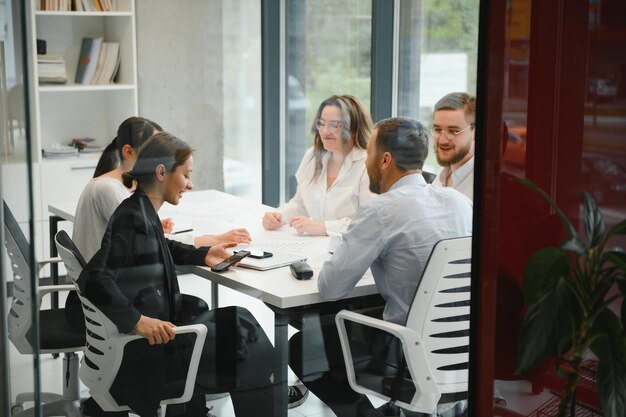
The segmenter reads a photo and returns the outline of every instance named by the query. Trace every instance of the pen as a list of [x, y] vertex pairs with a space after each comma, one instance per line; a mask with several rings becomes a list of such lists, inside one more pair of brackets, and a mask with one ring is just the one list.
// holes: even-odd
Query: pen
[[193, 228], [189, 228], [189, 229], [180, 230], [175, 232], [172, 233], [174, 234], [178, 234], [190, 232], [194, 230]]

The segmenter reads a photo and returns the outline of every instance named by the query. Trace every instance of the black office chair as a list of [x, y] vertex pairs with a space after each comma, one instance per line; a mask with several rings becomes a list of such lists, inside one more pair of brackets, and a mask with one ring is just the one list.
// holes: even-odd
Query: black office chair
[[[32, 303], [37, 302], [40, 307], [43, 296], [50, 293], [62, 291], [74, 291], [74, 285], [38, 285], [38, 274], [43, 265], [61, 260], [48, 260], [40, 262], [30, 262], [29, 244], [18, 223], [5, 202], [3, 200], [5, 244], [11, 263], [13, 274], [13, 297], [8, 316], [9, 338], [16, 348], [22, 354], [35, 354], [36, 350], [32, 343], [32, 330], [33, 318], [31, 312]], [[39, 311], [39, 354], [64, 353], [63, 366], [63, 394], [41, 393], [43, 416], [56, 416], [81, 417], [79, 400], [78, 357], [76, 353], [83, 350], [85, 345], [85, 334], [72, 329], [67, 321], [63, 307]], [[24, 403], [34, 401], [34, 393], [19, 393], [12, 407], [12, 415], [22, 417], [35, 416], [35, 408], [24, 409]], [[31, 294], [31, 279], [35, 279], [35, 296]], [[31, 265], [36, 265], [36, 271], [31, 270]]]
[[422, 171], [422, 175], [427, 183], [430, 184], [436, 179], [437, 175], [426, 171]]

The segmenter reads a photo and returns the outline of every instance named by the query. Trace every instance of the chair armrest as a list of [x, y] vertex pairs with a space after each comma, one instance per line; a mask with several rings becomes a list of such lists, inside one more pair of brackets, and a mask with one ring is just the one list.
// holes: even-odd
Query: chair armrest
[[40, 286], [38, 289], [38, 299], [40, 305], [44, 296], [51, 293], [63, 291], [75, 291], [75, 286], [72, 284], [63, 284], [59, 285], [52, 285]]
[[163, 404], [184, 403], [190, 401], [194, 391], [196, 378], [203, 348], [207, 334], [207, 327], [202, 324], [195, 324], [191, 325], [179, 326], [174, 329], [176, 334], [193, 333], [197, 334], [193, 349], [186, 381], [184, 391], [181, 397], [173, 399], [167, 399], [160, 402]]
[[350, 385], [357, 392], [368, 395], [373, 395], [387, 400], [391, 399], [382, 394], [358, 385], [353, 365], [352, 355], [345, 324], [345, 320], [366, 326], [382, 330], [396, 337], [401, 341], [406, 361], [416, 389], [415, 395], [409, 404], [397, 400], [398, 405], [413, 411], [430, 414], [434, 412], [441, 395], [426, 356], [422, 339], [418, 333], [407, 327], [346, 310], [342, 310], [336, 316], [336, 321]]
[[[189, 370], [187, 376], [183, 393], [181, 397], [161, 400], [162, 405], [188, 402], [193, 395], [198, 368], [207, 332], [206, 326], [202, 324], [191, 324], [193, 325], [178, 326], [174, 328], [175, 334], [195, 333], [196, 337], [189, 365]], [[136, 334], [119, 334], [109, 339], [115, 353], [114, 362], [111, 366], [110, 380], [103, 385], [104, 390], [96, 394], [92, 393], [98, 403], [106, 411], [116, 411], [120, 409], [114, 399], [110, 396], [109, 389], [116, 375], [123, 358], [124, 347], [128, 343], [144, 337]]]
[[40, 272], [46, 265], [51, 264], [57, 264], [62, 262], [62, 259], [59, 257], [55, 257], [53, 258], [49, 258], [37, 261], [36, 264], [36, 268], [37, 274], [38, 276]]

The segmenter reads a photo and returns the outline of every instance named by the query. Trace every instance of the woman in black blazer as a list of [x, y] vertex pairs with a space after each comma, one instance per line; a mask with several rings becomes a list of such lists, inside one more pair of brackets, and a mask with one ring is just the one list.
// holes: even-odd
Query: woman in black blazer
[[[173, 326], [194, 323], [206, 324], [208, 332], [197, 377], [194, 398], [184, 406], [168, 406], [168, 416], [207, 416], [204, 398], [205, 393], [230, 391], [237, 416], [256, 416], [273, 402], [271, 382], [273, 347], [262, 330], [257, 340], [247, 346], [247, 355], [235, 356], [242, 336], [238, 323], [243, 317], [260, 328], [251, 314], [243, 308], [232, 307], [200, 312], [189, 311], [183, 307], [174, 264], [215, 265], [231, 255], [226, 249], [236, 245], [232, 243], [199, 248], [166, 239], [157, 212], [164, 202], [177, 205], [183, 193], [192, 188], [191, 175], [193, 163], [192, 150], [186, 143], [163, 131], [142, 144], [134, 169], [123, 178], [128, 188], [136, 180], [137, 188], [133, 195], [121, 203], [110, 219], [100, 249], [89, 262], [79, 277], [78, 284], [82, 293], [92, 302], [123, 332], [134, 332], [146, 338], [130, 344], [111, 391], [118, 403], [125, 404], [142, 417], [154, 417], [161, 398], [168, 398], [185, 377], [192, 344], [180, 335], [174, 340]], [[85, 403], [84, 414], [90, 416], [128, 415], [125, 413], [106, 413], [91, 399]]]

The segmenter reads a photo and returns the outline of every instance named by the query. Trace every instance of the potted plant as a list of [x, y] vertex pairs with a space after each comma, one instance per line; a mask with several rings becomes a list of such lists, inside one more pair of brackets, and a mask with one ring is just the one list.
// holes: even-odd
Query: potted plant
[[[534, 370], [548, 358], [555, 358], [558, 374], [565, 378], [558, 416], [574, 415], [575, 388], [579, 380], [581, 362], [589, 349], [597, 358], [597, 380], [598, 394], [605, 416], [626, 417], [626, 304], [623, 300], [626, 293], [626, 255], [622, 247], [609, 247], [610, 239], [617, 235], [626, 235], [626, 218], [607, 231], [602, 214], [593, 198], [587, 192], [583, 193], [583, 210], [584, 236], [580, 235], [564, 214], [545, 192], [528, 180], [520, 180], [524, 184], [537, 191], [548, 201], [566, 228], [569, 236], [560, 246], [543, 248], [531, 256], [524, 270], [524, 297], [528, 308], [521, 327], [518, 355], [518, 374], [525, 374]], [[622, 298], [621, 312], [615, 312], [612, 308], [619, 303]]]

